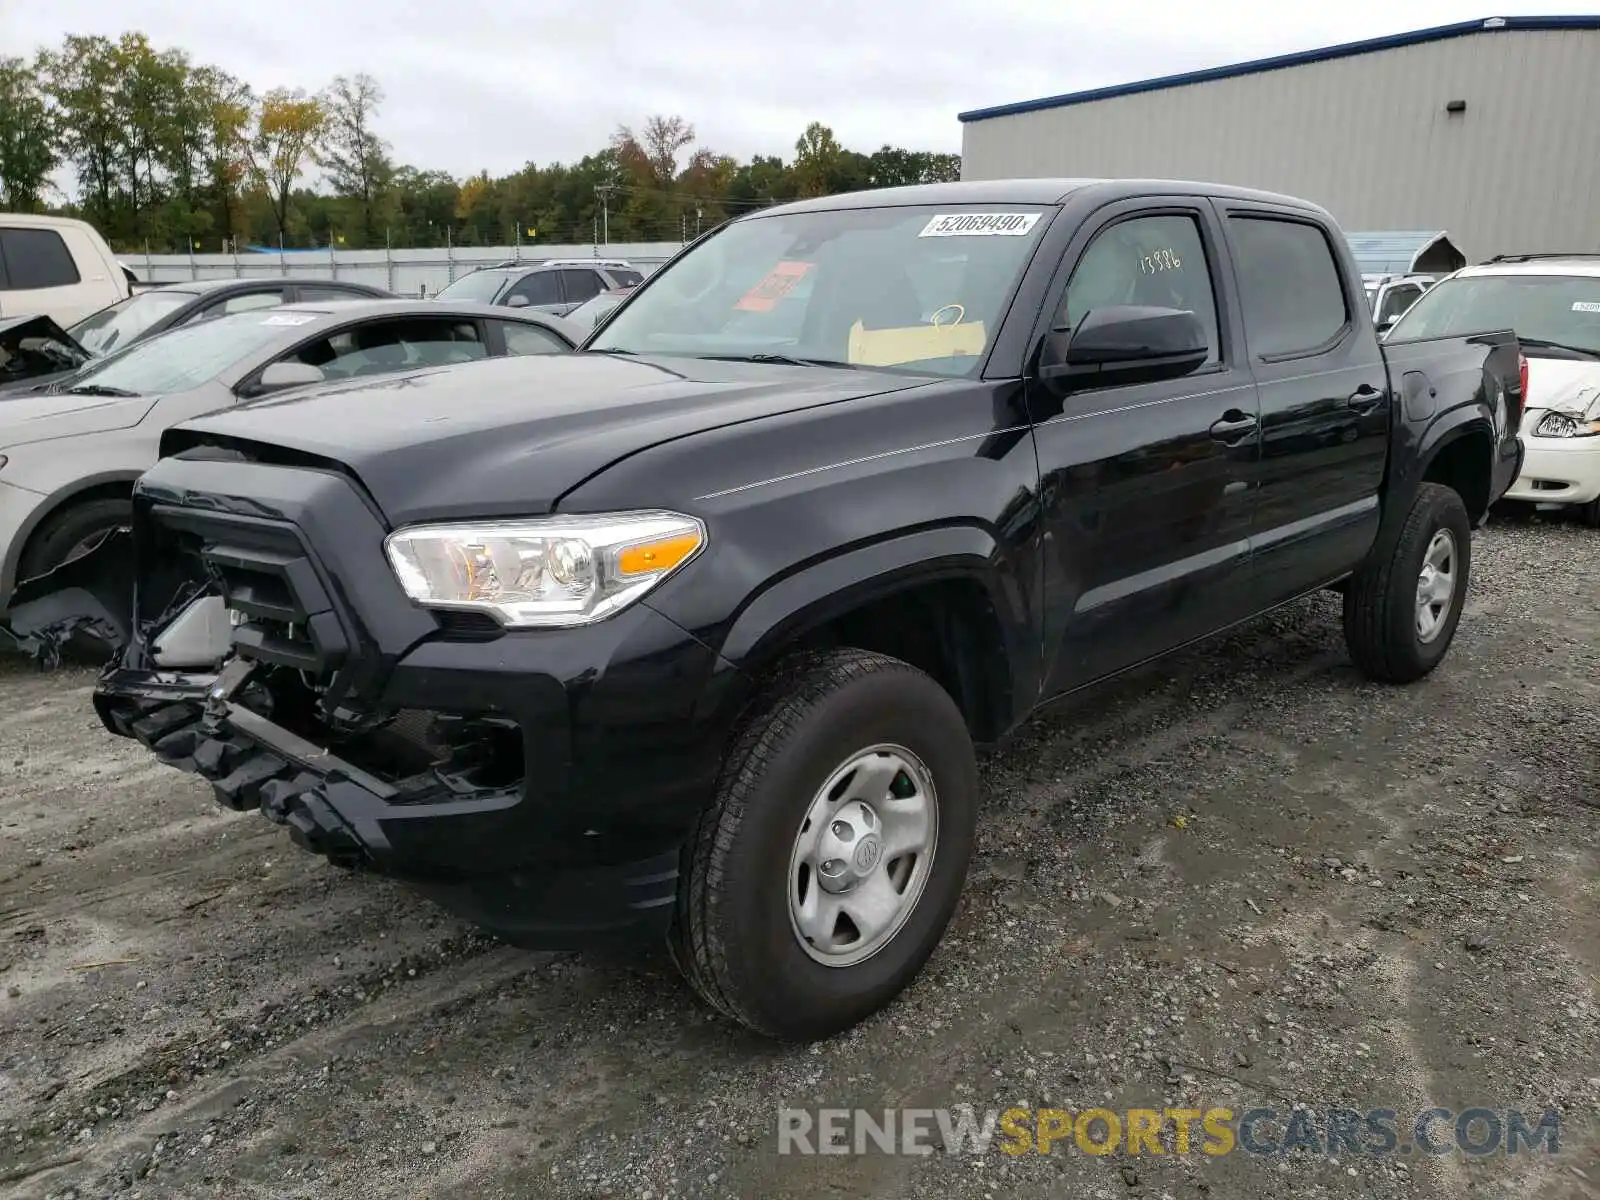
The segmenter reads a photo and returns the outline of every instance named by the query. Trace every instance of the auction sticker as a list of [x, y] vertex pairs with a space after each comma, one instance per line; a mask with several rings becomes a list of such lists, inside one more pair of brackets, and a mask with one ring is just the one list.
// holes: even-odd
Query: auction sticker
[[933, 216], [920, 232], [919, 237], [982, 236], [1024, 236], [1030, 232], [1040, 217], [1040, 213], [992, 212], [947, 214]]
[[797, 285], [814, 266], [812, 262], [796, 261], [784, 261], [779, 263], [738, 301], [734, 307], [739, 310], [763, 312], [770, 311], [783, 299], [789, 295]]
[[1600, 313], [1600, 302], [1577, 301], [1572, 304], [1572, 311], [1588, 313]]
[[311, 322], [316, 319], [315, 314], [287, 313], [280, 313], [266, 317], [261, 323], [267, 326], [296, 326]]

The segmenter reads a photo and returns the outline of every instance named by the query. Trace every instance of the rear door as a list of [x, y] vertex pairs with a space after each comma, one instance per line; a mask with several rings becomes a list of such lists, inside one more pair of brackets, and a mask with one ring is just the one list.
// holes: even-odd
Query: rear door
[[1257, 497], [1251, 538], [1252, 570], [1258, 607], [1265, 608], [1332, 581], [1361, 559], [1377, 534], [1380, 492], [1387, 458], [1392, 400], [1382, 356], [1353, 262], [1343, 241], [1312, 214], [1291, 208], [1218, 199], [1227, 234], [1242, 312], [1250, 368], [1259, 386], [1263, 435], [1261, 459], [1254, 473]]
[[1249, 481], [1256, 468], [1259, 429], [1256, 395], [1226, 281], [1228, 265], [1217, 214], [1201, 196], [1122, 201], [1099, 210], [1072, 238], [1053, 286], [1043, 327], [1075, 327], [1087, 312], [1106, 305], [1152, 305], [1193, 310], [1208, 330], [1212, 349], [1207, 363], [1189, 376], [1157, 382], [1080, 388], [1061, 398], [1030, 382], [1029, 407], [1034, 424], [1043, 502], [1047, 695], [1069, 690], [1221, 628], [1253, 611], [1246, 571], [1251, 510]]
[[605, 282], [595, 270], [584, 268], [567, 268], [560, 271], [564, 303], [563, 313], [599, 294], [605, 287]]

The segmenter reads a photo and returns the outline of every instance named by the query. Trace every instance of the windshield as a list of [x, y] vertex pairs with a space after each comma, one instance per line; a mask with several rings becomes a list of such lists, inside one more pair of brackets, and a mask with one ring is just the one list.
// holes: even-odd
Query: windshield
[[195, 293], [161, 289], [140, 293], [94, 313], [67, 331], [91, 354], [101, 355], [119, 346], [125, 346], [164, 317], [194, 301]]
[[312, 313], [247, 312], [229, 315], [168, 331], [85, 368], [69, 381], [72, 388], [104, 388], [140, 394], [156, 394], [181, 391], [201, 384], [265, 344], [282, 337], [290, 327], [317, 320]]
[[436, 293], [435, 299], [491, 303], [503, 287], [507, 278], [506, 274], [499, 271], [484, 270], [474, 272], [455, 281]]
[[[1511, 329], [1532, 344], [1524, 346], [1530, 357], [1556, 352], [1563, 346], [1583, 352], [1600, 354], [1600, 277], [1508, 274], [1454, 277], [1426, 290], [1399, 320], [1387, 337], [1391, 342]], [[1538, 342], [1553, 343], [1552, 347], [1541, 347]]]
[[1001, 209], [919, 206], [863, 208], [757, 217], [729, 225], [653, 277], [587, 348], [593, 351], [709, 357], [781, 356], [953, 376], [975, 373], [1046, 223], [1041, 206], [1008, 205]]
[[607, 268], [607, 273], [618, 287], [635, 287], [643, 280], [643, 275], [638, 270], [619, 268]]

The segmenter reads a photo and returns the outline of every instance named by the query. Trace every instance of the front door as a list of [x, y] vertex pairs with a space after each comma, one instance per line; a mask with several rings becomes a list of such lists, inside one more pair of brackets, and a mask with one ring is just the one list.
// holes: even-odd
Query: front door
[[1046, 694], [1061, 693], [1207, 634], [1252, 611], [1245, 580], [1251, 513], [1250, 479], [1257, 463], [1259, 426], [1255, 384], [1244, 359], [1238, 318], [1220, 298], [1230, 294], [1217, 286], [1228, 266], [1215, 212], [1204, 198], [1164, 198], [1109, 205], [1075, 237], [1066, 254], [1049, 325], [1073, 327], [1093, 308], [1118, 305], [1147, 305], [1191, 310], [1200, 317], [1211, 338], [1207, 364], [1185, 377], [1152, 383], [1077, 388], [1062, 398], [1032, 381], [1028, 394], [1039, 459], [1045, 536], [1044, 563]]

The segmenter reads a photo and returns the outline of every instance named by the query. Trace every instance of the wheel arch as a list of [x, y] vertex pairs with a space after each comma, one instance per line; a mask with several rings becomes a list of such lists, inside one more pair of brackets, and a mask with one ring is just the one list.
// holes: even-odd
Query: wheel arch
[[762, 587], [735, 615], [718, 648], [724, 659], [738, 667], [750, 686], [786, 655], [797, 650], [844, 646], [887, 654], [925, 670], [951, 693], [978, 742], [993, 741], [1026, 712], [1038, 690], [1036, 634], [1020, 581], [1007, 571], [992, 536], [983, 528], [964, 524], [905, 533], [817, 560]]
[[27, 550], [34, 542], [41, 528], [64, 512], [76, 505], [100, 499], [131, 499], [139, 472], [125, 471], [108, 471], [72, 481], [49, 496], [44, 502], [33, 509], [19, 526], [6, 551], [4, 561], [0, 565], [0, 597], [8, 597], [15, 588], [17, 581], [17, 572]]
[[1443, 427], [1437, 426], [1422, 447], [1416, 483], [1435, 482], [1450, 487], [1460, 495], [1473, 525], [1479, 524], [1489, 510], [1495, 463], [1495, 441], [1492, 427], [1479, 416], [1474, 415]]

